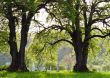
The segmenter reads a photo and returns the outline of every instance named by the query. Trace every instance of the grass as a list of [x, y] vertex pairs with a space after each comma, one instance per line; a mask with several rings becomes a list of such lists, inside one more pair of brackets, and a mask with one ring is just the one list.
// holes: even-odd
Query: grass
[[110, 78], [110, 72], [106, 73], [108, 72], [99, 72], [101, 73], [96, 72], [92, 73], [93, 72], [89, 73], [78, 73], [68, 72], [66, 71], [67, 72], [62, 71], [64, 72], [54, 72], [56, 71], [48, 72], [23, 72], [25, 73], [21, 72], [23, 73], [19, 72], [17, 72], [11, 73], [13, 72], [0, 71], [0, 78]]

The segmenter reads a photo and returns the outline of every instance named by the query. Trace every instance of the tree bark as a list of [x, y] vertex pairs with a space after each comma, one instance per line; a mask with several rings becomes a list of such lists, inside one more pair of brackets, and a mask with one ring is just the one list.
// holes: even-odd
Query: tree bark
[[28, 70], [25, 63], [25, 49], [27, 42], [27, 33], [25, 32], [25, 28], [27, 27], [22, 27], [21, 33], [21, 37], [20, 48], [18, 58], [19, 56], [19, 70], [22, 71], [28, 71]]
[[[73, 71], [76, 71], [76, 72], [86, 72], [90, 70], [87, 68], [88, 47], [89, 47], [89, 41], [86, 41], [86, 39], [85, 39], [85, 42], [82, 42], [81, 32], [80, 31], [74, 31], [72, 35], [73, 47], [74, 47], [75, 55], [76, 55], [76, 63], [73, 69]], [[88, 34], [90, 33], [86, 33], [89, 36]], [[87, 38], [87, 37], [86, 38]]]
[[34, 14], [29, 12], [26, 16], [26, 11], [23, 11], [22, 19], [21, 23], [22, 22], [21, 36], [20, 48], [18, 58], [19, 56], [19, 70], [22, 71], [28, 71], [28, 70], [25, 63], [25, 48], [27, 44], [27, 40], [29, 28], [31, 20]]
[[85, 36], [83, 44], [83, 55], [82, 53], [83, 57], [82, 62], [83, 70], [85, 71], [89, 71], [88, 67], [87, 69], [87, 64], [88, 54], [89, 42], [90, 41], [86, 39], [90, 38], [90, 34], [91, 26], [88, 24], [89, 25], [85, 24]]
[[73, 32], [72, 37], [73, 45], [76, 57], [76, 63], [73, 69], [73, 71], [77, 71], [75, 72], [79, 71], [81, 72], [82, 71], [83, 71], [82, 61], [83, 57], [83, 46], [82, 41], [81, 32], [80, 32], [76, 30], [76, 31]]
[[25, 49], [27, 42], [27, 38], [29, 27], [30, 26], [25, 23], [27, 23], [26, 18], [26, 12], [23, 12], [22, 19], [21, 23], [22, 23], [21, 35], [20, 48], [18, 58], [19, 56], [19, 70], [22, 71], [28, 71], [28, 70], [25, 63]]
[[12, 60], [11, 64], [8, 69], [8, 71], [14, 71], [18, 70], [18, 53], [17, 48], [16, 35], [16, 31], [15, 22], [15, 18], [12, 14], [12, 8], [10, 7], [8, 7], [8, 12], [6, 16], [9, 22], [8, 24], [10, 32], [9, 35], [9, 39], [8, 43], [10, 47], [10, 54], [12, 58]]
[[82, 61], [82, 67], [83, 71], [87, 71], [86, 72], [90, 70], [87, 68], [87, 65], [88, 53], [89, 42], [87, 41], [84, 45], [83, 47], [82, 58], [83, 56]]
[[85, 72], [89, 71], [87, 67], [87, 63], [88, 51], [88, 46], [87, 44], [84, 48], [82, 45], [83, 44], [78, 41], [77, 40], [74, 44], [74, 49], [76, 57], [76, 63], [73, 69], [73, 71], [80, 72]]

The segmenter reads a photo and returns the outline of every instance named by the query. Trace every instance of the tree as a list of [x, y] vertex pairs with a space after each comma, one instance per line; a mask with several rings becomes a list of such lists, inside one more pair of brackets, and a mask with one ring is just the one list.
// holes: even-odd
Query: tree
[[[9, 35], [9, 39], [8, 43], [10, 47], [10, 53], [12, 57], [12, 62], [9, 68], [7, 69], [10, 71], [26, 71], [28, 70], [25, 64], [25, 48], [27, 43], [27, 39], [29, 27], [31, 23], [32, 18], [41, 8], [45, 8], [48, 3], [52, 1], [48, 0], [36, 0], [38, 1], [34, 0], [22, 1], [23, 0], [14, 1], [16, 0], [12, 0], [8, 1], [8, 0], [3, 1], [5, 0], [1, 1], [1, 5], [4, 7], [2, 7], [3, 13], [8, 20], [8, 24], [10, 32]], [[17, 46], [16, 35], [16, 26], [20, 21], [21, 27], [21, 35], [20, 48], [19, 50]]]
[[[47, 12], [56, 20], [54, 21], [58, 23], [57, 25], [53, 25], [48, 28], [57, 28], [62, 30], [66, 30], [65, 31], [70, 34], [71, 40], [63, 39], [58, 40], [53, 43], [54, 44], [59, 43], [57, 42], [65, 41], [70, 43], [74, 48], [74, 49], [76, 56], [76, 63], [73, 69], [75, 71], [89, 71], [87, 67], [87, 61], [88, 53], [89, 43], [90, 39], [97, 37], [104, 38], [110, 35], [110, 32], [107, 30], [106, 29], [104, 33], [102, 30], [103, 28], [100, 27], [101, 24], [98, 24], [100, 21], [108, 30], [109, 26], [108, 21], [110, 17], [109, 13], [110, 9], [109, 4], [110, 6], [109, 1], [101, 0], [93, 0], [90, 2], [89, 3], [85, 0], [59, 0], [54, 3], [52, 9], [47, 9]], [[97, 30], [101, 32], [101, 34], [97, 34], [93, 35], [90, 33], [95, 30]], [[103, 6], [100, 6], [101, 5]], [[94, 25], [95, 24], [97, 25]]]

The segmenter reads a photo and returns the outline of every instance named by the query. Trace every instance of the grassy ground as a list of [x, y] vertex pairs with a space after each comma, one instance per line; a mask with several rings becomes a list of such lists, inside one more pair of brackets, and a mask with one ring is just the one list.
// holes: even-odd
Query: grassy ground
[[79, 73], [65, 72], [28, 72], [22, 73], [18, 72], [10, 73], [12, 72], [1, 71], [0, 74], [0, 78], [110, 78], [110, 72], [106, 73], [104, 72], [98, 73]]

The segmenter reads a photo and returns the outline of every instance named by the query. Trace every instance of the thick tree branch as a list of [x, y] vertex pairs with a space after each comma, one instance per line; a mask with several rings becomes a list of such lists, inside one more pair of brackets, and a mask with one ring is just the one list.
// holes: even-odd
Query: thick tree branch
[[65, 27], [58, 25], [53, 25], [46, 28], [45, 26], [43, 30], [38, 33], [40, 33], [45, 32], [43, 31], [54, 29], [55, 30], [59, 30], [60, 28], [60, 31], [65, 30], [70, 34], [72, 33], [68, 31]]
[[87, 41], [93, 38], [97, 38], [95, 37], [102, 38], [107, 38], [105, 37], [110, 36], [110, 33], [108, 33], [104, 35], [93, 35], [84, 41]]
[[59, 40], [58, 40], [52, 43], [49, 44], [54, 45], [60, 42], [64, 41], [72, 45], [74, 44], [70, 41], [65, 39], [61, 39]]
[[109, 27], [110, 27], [110, 25], [107, 23], [109, 22], [103, 21], [103, 25], [104, 24]]
[[101, 3], [105, 2], [109, 2], [110, 0], [97, 0], [99, 1], [96, 0], [95, 2], [95, 6], [99, 5]]
[[49, 27], [45, 29], [58, 29], [56, 30], [60, 29], [62, 32], [62, 30], [66, 30], [63, 26], [57, 25], [51, 25], [53, 26], [49, 26]]
[[88, 25], [86, 26], [91, 26], [92, 24], [92, 19], [96, 8], [94, 4], [92, 2], [91, 9], [89, 16]]
[[[86, 14], [87, 10], [87, 8], [85, 5], [83, 8], [83, 12], [84, 22], [85, 26], [87, 26], [87, 21], [88, 23], [87, 16], [87, 12]], [[84, 0], [83, 0], [84, 4], [87, 5], [86, 1]]]
[[96, 23], [97, 22], [104, 22], [105, 20], [110, 18], [110, 16], [108, 16], [104, 18], [97, 18], [92, 20], [92, 24]]
[[96, 27], [94, 28], [93, 29], [92, 27], [91, 32], [94, 30], [97, 30], [101, 32], [103, 34], [105, 33], [100, 29]]
[[41, 9], [41, 8], [45, 8], [45, 6], [49, 3], [55, 1], [53, 0], [44, 0], [46, 1], [42, 4], [38, 5], [38, 6], [35, 11], [35, 12], [39, 12], [37, 11]]

